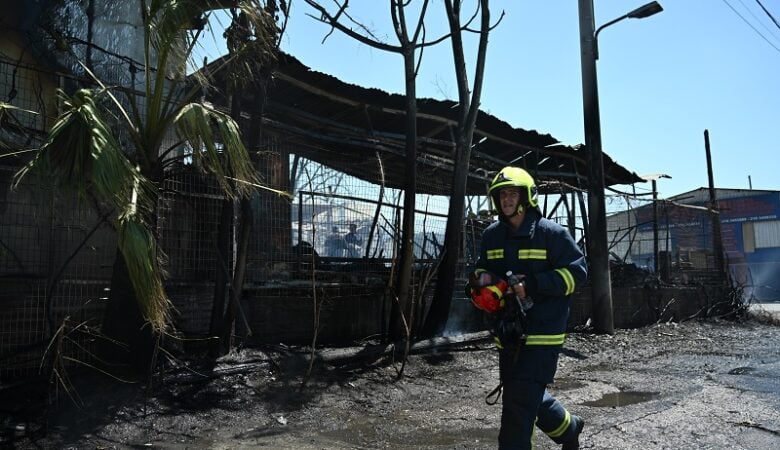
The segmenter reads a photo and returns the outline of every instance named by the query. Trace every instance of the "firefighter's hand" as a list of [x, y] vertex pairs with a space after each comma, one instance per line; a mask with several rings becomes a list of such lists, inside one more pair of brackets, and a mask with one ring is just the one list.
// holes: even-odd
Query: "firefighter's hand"
[[512, 281], [514, 284], [509, 285], [507, 292], [509, 294], [514, 294], [517, 298], [521, 299], [525, 299], [528, 295], [526, 287], [525, 275], [520, 274], [512, 277]]
[[470, 294], [474, 306], [483, 311], [493, 314], [500, 310], [503, 305], [502, 299], [503, 295], [507, 288], [507, 283], [501, 279], [497, 284], [478, 288], [472, 288]]

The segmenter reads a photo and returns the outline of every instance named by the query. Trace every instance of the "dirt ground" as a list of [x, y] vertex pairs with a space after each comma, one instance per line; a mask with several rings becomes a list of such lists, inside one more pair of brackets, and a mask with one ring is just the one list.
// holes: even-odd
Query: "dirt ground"
[[[187, 371], [167, 375], [150, 387], [107, 382], [103, 379], [83, 379], [76, 386], [84, 407], [78, 408], [59, 391], [58, 400], [43, 417], [35, 413], [39, 400], [21, 388], [4, 387], [0, 391], [2, 430], [0, 445], [11, 448], [119, 449], [132, 448], [185, 449], [496, 449], [500, 405], [488, 406], [483, 398], [497, 385], [497, 354], [486, 340], [422, 351], [410, 357], [402, 379], [396, 379], [400, 365], [385, 358], [346, 363], [318, 363], [305, 388], [300, 386], [308, 365], [306, 357], [267, 350], [242, 350], [223, 359], [214, 371], [221, 375], [207, 378]], [[780, 327], [754, 320], [745, 322], [714, 321], [661, 324], [635, 330], [618, 330], [613, 336], [569, 333], [554, 385], [549, 388], [573, 412], [587, 419], [580, 448], [597, 449], [780, 449]], [[538, 449], [559, 448], [539, 432], [535, 441]]]

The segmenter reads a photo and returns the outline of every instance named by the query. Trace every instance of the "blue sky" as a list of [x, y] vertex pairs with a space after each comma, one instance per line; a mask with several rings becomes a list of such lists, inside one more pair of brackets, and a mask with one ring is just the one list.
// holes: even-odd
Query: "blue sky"
[[[673, 178], [658, 181], [659, 195], [666, 197], [708, 185], [703, 130], [709, 130], [716, 187], [748, 189], [750, 176], [753, 188], [780, 190], [780, 163], [780, 30], [760, 8], [757, 0], [659, 0], [665, 11], [643, 20], [626, 19], [600, 32], [598, 70], [603, 150], [618, 162], [638, 174], [665, 173]], [[481, 108], [515, 126], [549, 134], [566, 144], [584, 143], [578, 14], [577, 1], [549, 0], [493, 1], [493, 17], [497, 18], [502, 7], [506, 16], [490, 36]], [[313, 12], [303, 0], [295, 1], [282, 47], [314, 70], [334, 75], [343, 81], [396, 93], [403, 93], [403, 68], [400, 56], [365, 46], [335, 31], [324, 43], [320, 43], [330, 29], [305, 14]], [[425, 51], [418, 80], [418, 96], [455, 99], [456, 91], [449, 43]], [[397, 43], [391, 31], [387, 1], [353, 0], [349, 11], [388, 43]], [[596, 27], [642, 5], [646, 1], [594, 0]], [[426, 21], [429, 38], [444, 32], [444, 9], [441, 0], [432, 0]], [[760, 0], [774, 17], [780, 21], [780, 6], [775, 0]], [[211, 60], [221, 53], [213, 44], [206, 47]], [[650, 190], [650, 183], [637, 184], [637, 192]]]

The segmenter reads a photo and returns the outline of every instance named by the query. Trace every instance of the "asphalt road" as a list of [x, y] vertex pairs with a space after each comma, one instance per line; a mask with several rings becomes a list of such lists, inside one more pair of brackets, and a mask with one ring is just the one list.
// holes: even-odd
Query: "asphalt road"
[[750, 309], [751, 313], [756, 314], [768, 314], [776, 319], [780, 320], [780, 302], [776, 302], [772, 303], [761, 303], [751, 304]]
[[[186, 377], [169, 376], [146, 389], [114, 383], [92, 383], [78, 386], [82, 406], [74, 407], [63, 397], [38, 419], [14, 411], [3, 421], [6, 433], [0, 433], [0, 447], [23, 448], [123, 449], [132, 448], [189, 449], [495, 449], [501, 407], [487, 405], [483, 398], [497, 383], [497, 354], [486, 341], [481, 341], [412, 355], [404, 368], [404, 377], [398, 380], [399, 362], [383, 359], [335, 364], [317, 364], [305, 387], [301, 384], [307, 365], [305, 357], [290, 358], [248, 349], [226, 358], [218, 367], [224, 375], [195, 382], [189, 372]], [[582, 449], [718, 449], [761, 450], [780, 449], [780, 326], [764, 321], [663, 323], [634, 330], [617, 330], [614, 335], [570, 333], [559, 362], [558, 376], [550, 389], [572, 413], [584, 416], [587, 422], [581, 441]], [[559, 449], [546, 436], [537, 432], [536, 449]], [[12, 406], [11, 399], [0, 399], [5, 409]]]
[[780, 326], [749, 324], [732, 325], [724, 321], [714, 324], [665, 324], [627, 332], [643, 336], [639, 342], [616, 333], [614, 348], [606, 351], [614, 355], [597, 364], [571, 364], [562, 379], [579, 384], [575, 389], [561, 391], [567, 397], [573, 408], [589, 419], [590, 425], [586, 431], [583, 448], [612, 449], [780, 449]]

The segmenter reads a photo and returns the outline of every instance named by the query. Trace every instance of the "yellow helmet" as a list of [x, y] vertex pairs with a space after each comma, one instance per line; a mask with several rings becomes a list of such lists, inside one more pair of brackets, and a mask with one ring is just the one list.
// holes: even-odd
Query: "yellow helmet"
[[523, 169], [517, 167], [507, 166], [498, 172], [491, 183], [488, 193], [492, 200], [494, 208], [501, 214], [499, 194], [500, 190], [506, 187], [516, 187], [520, 188], [521, 198], [518, 207], [518, 213], [522, 213], [528, 205], [529, 207], [536, 208], [538, 204], [538, 192], [537, 187], [533, 179], [529, 173]]

